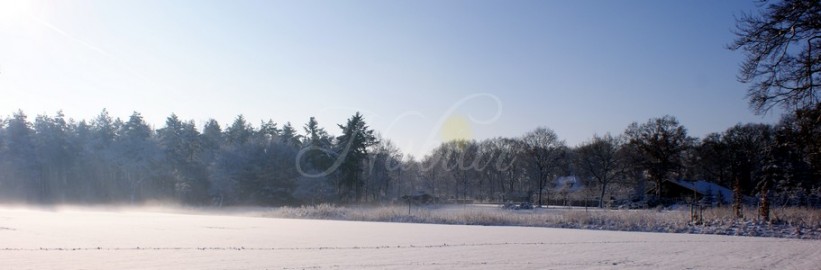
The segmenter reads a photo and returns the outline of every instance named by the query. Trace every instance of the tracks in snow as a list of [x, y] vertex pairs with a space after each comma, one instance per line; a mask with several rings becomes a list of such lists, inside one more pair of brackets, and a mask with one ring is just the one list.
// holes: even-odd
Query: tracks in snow
[[[51, 247], [29, 248], [0, 248], [0, 251], [176, 251], [198, 250], [205, 251], [312, 251], [335, 250], [369, 250], [392, 249], [423, 249], [446, 248], [475, 247], [502, 246], [551, 246], [574, 245], [592, 245], [625, 244], [668, 243], [702, 243], [725, 242], [734, 242], [732, 241], [682, 240], [680, 241], [592, 241], [570, 242], [508, 242], [486, 243], [465, 243], [451, 244], [447, 243], [430, 245], [416, 245], [412, 244], [404, 245], [353, 246], [329, 246], [307, 247], [255, 247], [233, 246], [211, 247], [98, 247]], [[765, 242], [788, 242], [791, 240], [785, 239], [774, 239]]]

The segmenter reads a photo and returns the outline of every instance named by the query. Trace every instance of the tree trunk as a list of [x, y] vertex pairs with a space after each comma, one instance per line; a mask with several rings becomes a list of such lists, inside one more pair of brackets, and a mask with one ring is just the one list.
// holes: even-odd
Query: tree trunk
[[655, 193], [656, 199], [661, 199], [662, 191], [662, 184], [663, 180], [661, 178], [657, 178], [655, 181], [656, 186], [655, 189]]
[[735, 177], [735, 179], [733, 189], [733, 207], [734, 213], [736, 218], [742, 218], [743, 216], [741, 210], [742, 199], [741, 190], [741, 184], [740, 179], [739, 177]]
[[539, 189], [538, 198], [538, 204], [539, 208], [541, 208], [543, 204], [542, 201], [542, 195], [544, 187], [544, 184], [541, 182], [545, 180], [540, 179]]
[[769, 185], [769, 181], [765, 179], [763, 184], [762, 182], [761, 191], [760, 189], [761, 194], [760, 195], [761, 201], [759, 209], [759, 214], [761, 218], [765, 221], [770, 221], [770, 210], [768, 198]]

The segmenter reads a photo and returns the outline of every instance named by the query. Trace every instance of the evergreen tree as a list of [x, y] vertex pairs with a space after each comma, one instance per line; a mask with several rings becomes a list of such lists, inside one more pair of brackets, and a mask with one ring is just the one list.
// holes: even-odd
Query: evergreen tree
[[[130, 116], [128, 121], [122, 124], [115, 141], [116, 164], [122, 177], [121, 185], [127, 190], [129, 202], [135, 203], [149, 196], [154, 196], [162, 198], [168, 197], [173, 194], [169, 192], [174, 190], [173, 183], [163, 181], [157, 177], [158, 171], [151, 169], [156, 167], [159, 163], [161, 154], [156, 143], [150, 140], [153, 132], [137, 111]], [[144, 190], [147, 194], [143, 194]]]
[[21, 111], [17, 111], [6, 123], [5, 134], [5, 146], [2, 154], [3, 172], [6, 176], [3, 185], [3, 192], [7, 193], [6, 198], [17, 200], [26, 200], [35, 202], [39, 199], [37, 191], [39, 188], [38, 184], [37, 163], [33, 136], [34, 132], [27, 120], [27, 116]]
[[225, 134], [225, 138], [228, 143], [232, 145], [240, 145], [246, 143], [251, 137], [254, 132], [253, 128], [247, 123], [243, 115], [239, 114], [235, 119], [231, 126], [226, 129]]
[[72, 188], [69, 184], [69, 172], [74, 163], [77, 152], [76, 146], [71, 139], [70, 133], [72, 132], [62, 113], [58, 112], [54, 118], [43, 115], [36, 117], [34, 125], [36, 154], [39, 166], [38, 173], [38, 184], [39, 188], [38, 193], [39, 201], [43, 202], [47, 202], [55, 200], [60, 201], [65, 201], [66, 191]]
[[359, 201], [362, 199], [364, 183], [362, 176], [364, 162], [367, 158], [367, 151], [368, 147], [378, 142], [374, 135], [374, 131], [367, 126], [362, 115], [358, 111], [352, 117], [348, 119], [345, 125], [338, 125], [342, 130], [342, 134], [337, 139], [337, 158], [342, 161], [339, 167], [339, 180], [337, 183], [338, 194], [343, 201]]
[[201, 155], [203, 148], [200, 138], [200, 134], [193, 121], [185, 122], [180, 121], [177, 115], [173, 114], [166, 119], [166, 126], [157, 131], [161, 150], [164, 154], [164, 165], [167, 171], [167, 176], [174, 187], [174, 194], [180, 201], [187, 202], [204, 202], [208, 184], [206, 180], [206, 176], [205, 165], [202, 161]]
[[218, 122], [213, 119], [209, 119], [204, 126], [203, 131], [199, 138], [203, 151], [201, 158], [203, 163], [209, 166], [213, 161], [218, 150], [223, 143], [223, 137], [222, 130]]
[[293, 127], [290, 122], [286, 122], [282, 129], [280, 138], [282, 143], [289, 146], [296, 148], [301, 148], [301, 137]]
[[257, 132], [259, 139], [268, 141], [272, 141], [280, 136], [280, 131], [277, 127], [276, 123], [269, 119], [267, 122], [261, 122], [259, 130]]
[[322, 172], [328, 169], [331, 164], [332, 160], [331, 152], [332, 140], [331, 136], [326, 132], [324, 128], [319, 127], [318, 121], [314, 117], [310, 117], [309, 121], [303, 128], [305, 134], [301, 143], [303, 147], [301, 151], [304, 155], [296, 162], [301, 162], [299, 166], [306, 165], [308, 170]]

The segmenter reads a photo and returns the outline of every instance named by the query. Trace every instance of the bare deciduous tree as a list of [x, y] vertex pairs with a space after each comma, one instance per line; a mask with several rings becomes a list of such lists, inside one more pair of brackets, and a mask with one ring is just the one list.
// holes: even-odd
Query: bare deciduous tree
[[621, 138], [612, 136], [609, 134], [600, 137], [595, 134], [592, 140], [583, 144], [577, 148], [577, 167], [582, 174], [595, 180], [600, 186], [599, 207], [604, 207], [604, 199], [608, 184], [617, 179], [618, 175], [621, 171], [618, 157], [618, 153], [622, 144]]
[[526, 134], [522, 139], [527, 148], [528, 153], [537, 169], [538, 187], [538, 203], [540, 208], [543, 204], [542, 195], [545, 191], [546, 185], [550, 178], [553, 177], [559, 162], [562, 158], [566, 149], [564, 141], [558, 139], [558, 136], [551, 129], [540, 127]]
[[765, 113], [777, 104], [789, 109], [810, 108], [819, 102], [818, 83], [821, 76], [821, 0], [785, 0], [767, 5], [766, 9], [759, 15], [744, 14], [737, 21], [736, 40], [727, 47], [732, 50], [742, 50], [746, 56], [739, 73], [739, 81], [750, 84], [748, 95], [750, 104], [757, 113]]

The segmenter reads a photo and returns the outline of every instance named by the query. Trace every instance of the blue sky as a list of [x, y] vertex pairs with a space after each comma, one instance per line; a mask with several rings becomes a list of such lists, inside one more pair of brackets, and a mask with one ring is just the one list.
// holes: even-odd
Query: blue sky
[[468, 130], [457, 135], [476, 139], [520, 135], [541, 125], [552, 129], [573, 146], [597, 134], [623, 132], [629, 123], [669, 114], [677, 117], [693, 137], [723, 130], [739, 122], [775, 122], [778, 115], [754, 116], [744, 98], [746, 87], [735, 80], [742, 54], [724, 49], [733, 39], [734, 16], [758, 9], [752, 1], [252, 1], [1, 1], [0, 12], [0, 114], [8, 115], [20, 108], [30, 116], [61, 111], [74, 119], [91, 119], [106, 107], [113, 116], [125, 118], [136, 110], [158, 129], [171, 112], [200, 124], [212, 117], [226, 127], [240, 113], [257, 126], [262, 119], [302, 126], [312, 115], [333, 134], [340, 133], [336, 125], [360, 110], [372, 126], [407, 152], [420, 156], [449, 136], [445, 124]]

